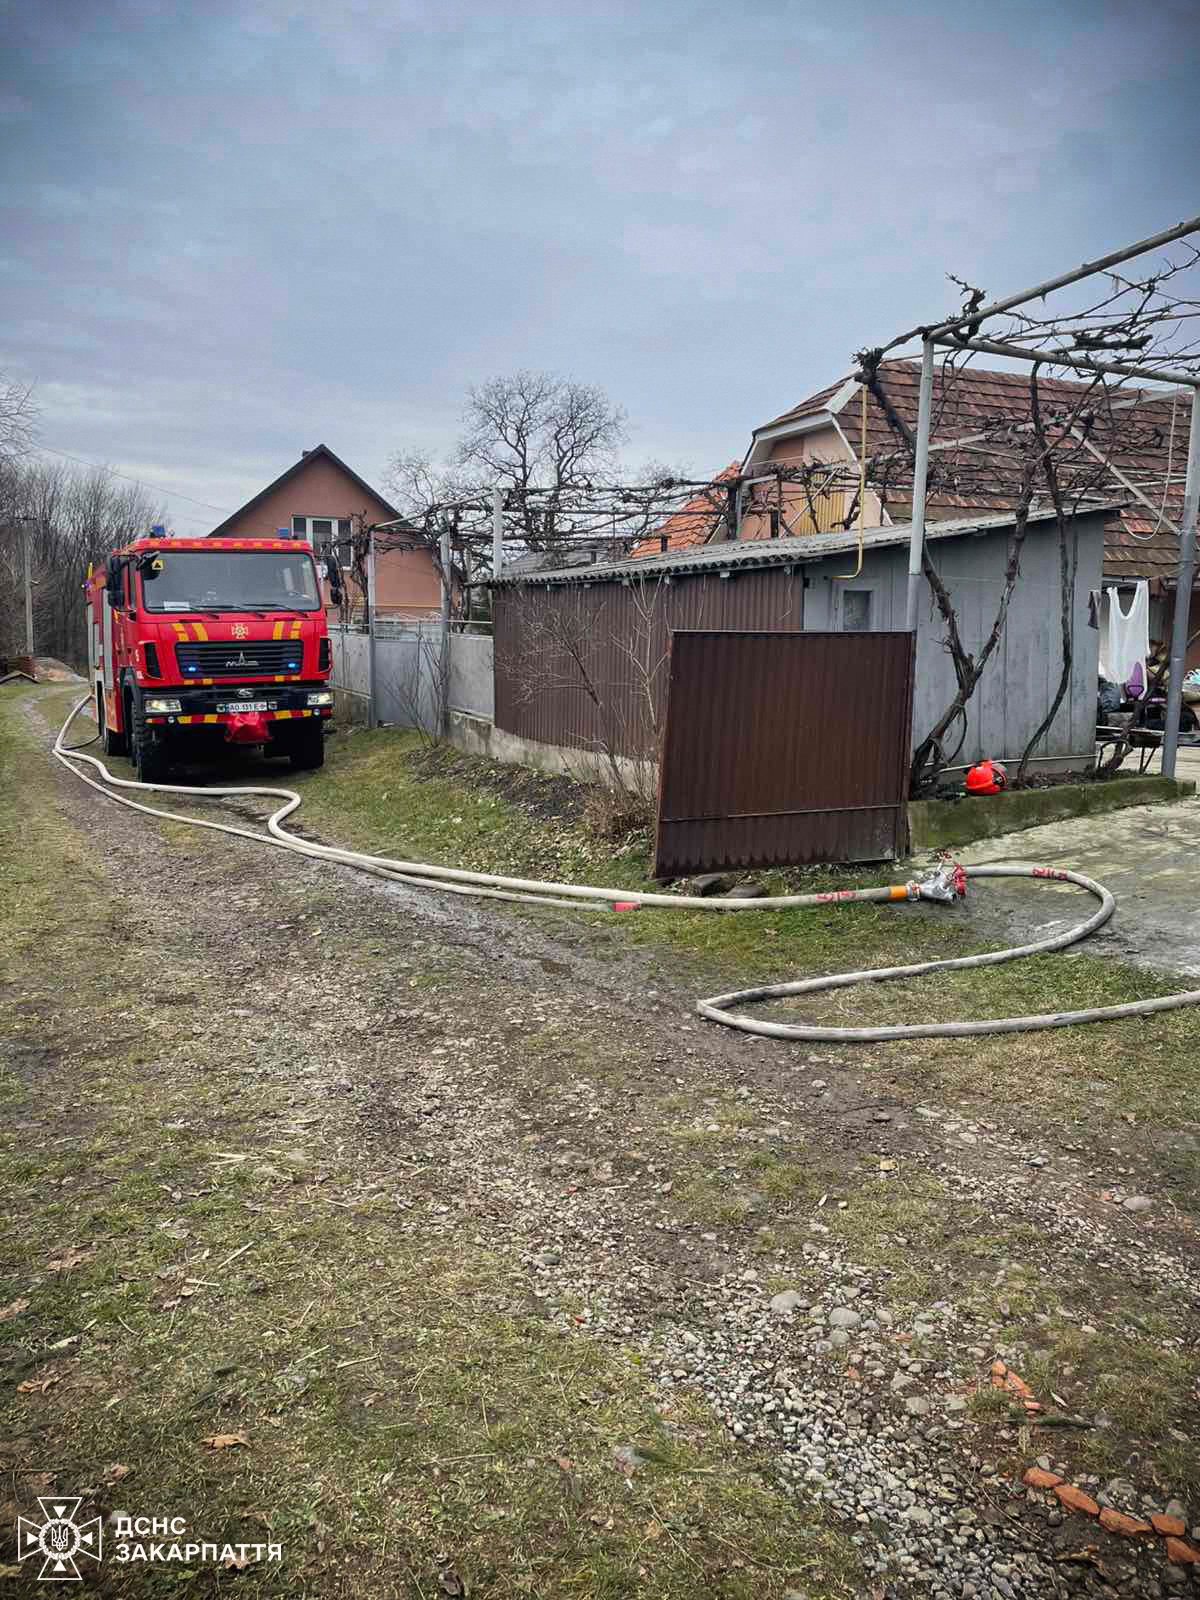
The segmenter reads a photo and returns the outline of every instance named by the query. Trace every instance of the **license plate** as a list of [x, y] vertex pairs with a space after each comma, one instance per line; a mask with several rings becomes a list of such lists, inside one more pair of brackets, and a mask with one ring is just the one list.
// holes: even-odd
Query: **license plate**
[[263, 701], [238, 701], [240, 702], [221, 703], [217, 704], [216, 709], [217, 713], [261, 713], [275, 709], [275, 703]]

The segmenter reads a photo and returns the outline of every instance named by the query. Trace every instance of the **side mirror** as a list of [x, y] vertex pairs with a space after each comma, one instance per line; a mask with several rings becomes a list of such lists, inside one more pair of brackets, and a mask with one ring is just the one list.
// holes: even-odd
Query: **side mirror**
[[106, 589], [110, 607], [115, 610], [120, 608], [123, 599], [122, 592], [122, 564], [115, 556], [111, 556], [108, 560], [106, 568]]
[[331, 600], [334, 605], [341, 606], [343, 599], [343, 588], [341, 570], [335, 554], [331, 548], [327, 556], [325, 564], [326, 576], [329, 587]]

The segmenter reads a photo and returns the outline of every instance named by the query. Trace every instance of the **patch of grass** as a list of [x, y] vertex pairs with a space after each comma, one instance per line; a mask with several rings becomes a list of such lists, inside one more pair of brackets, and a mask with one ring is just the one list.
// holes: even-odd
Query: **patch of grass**
[[[480, 1600], [539, 1595], [779, 1598], [789, 1586], [829, 1600], [862, 1592], [856, 1552], [812, 1513], [766, 1482], [704, 1407], [683, 1397], [664, 1402], [637, 1360], [573, 1330], [566, 1305], [550, 1317], [505, 1249], [426, 1210], [420, 1179], [399, 1177], [390, 1151], [370, 1161], [348, 1113], [326, 1091], [325, 1056], [370, 1050], [366, 1040], [323, 1027], [333, 971], [378, 1004], [429, 976], [406, 953], [391, 953], [368, 988], [355, 969], [364, 935], [281, 878], [279, 905], [295, 908], [272, 929], [273, 1004], [231, 1008], [226, 974], [213, 974], [196, 917], [182, 919], [161, 885], [114, 878], [94, 839], [72, 829], [47, 793], [47, 766], [0, 689], [0, 806], [14, 823], [0, 839], [0, 868], [13, 892], [0, 899], [0, 1059], [22, 1114], [0, 1133], [0, 1197], [7, 1217], [0, 1305], [28, 1301], [0, 1324], [0, 1467], [23, 1512], [38, 1492], [85, 1493], [89, 1511], [184, 1517], [195, 1540], [283, 1544], [283, 1563], [255, 1562], [235, 1580], [246, 1598], [367, 1594], [386, 1600], [440, 1593], [439, 1574], [455, 1572]], [[129, 1596], [216, 1584], [226, 1576], [105, 1562], [89, 1593]], [[195, 852], [195, 900], [221, 890], [208, 856]], [[24, 1011], [39, 973], [52, 974], [44, 1018]], [[0, 1561], [12, 1559], [13, 1507], [0, 1509]], [[36, 1577], [9, 1573], [9, 1592], [35, 1594]], [[241, 1433], [250, 1443], [212, 1449], [203, 1440]], [[586, 1054], [555, 1063], [554, 1070], [590, 1071]], [[636, 1446], [636, 1467], [613, 1452]]]
[[[510, 769], [472, 757], [432, 762], [417, 737], [383, 730], [335, 738], [325, 770], [304, 780], [304, 821], [339, 842], [480, 870], [641, 890], [653, 888], [646, 844], [613, 848], [582, 826], [583, 800], [540, 819], [522, 806]], [[1152, 1121], [1157, 1129], [1192, 1129], [1199, 1071], [1191, 1045], [1195, 1016], [1182, 1012], [1106, 1025], [1056, 1030], [1038, 1036], [1038, 1072], [1029, 1073], [1029, 1043], [1019, 1035], [983, 1036], [965, 1050], [960, 1041], [917, 1040], [856, 1052], [854, 1064], [924, 1098], [1004, 1105], [1012, 1119], [1040, 1129], [1053, 1122], [1089, 1140], [1101, 1131], [1140, 1144], [1127, 1130]], [[650, 910], [620, 915], [517, 909], [514, 914], [548, 918], [565, 939], [581, 938], [594, 953], [604, 948], [664, 954], [671, 985], [703, 992], [752, 979], [762, 981], [862, 967], [865, 952], [873, 966], [959, 955], [986, 948], [951, 910], [863, 904], [729, 914]], [[1179, 987], [1177, 978], [1099, 958], [1048, 956], [905, 983], [864, 987], [796, 1000], [790, 1009], [822, 1022], [861, 1024], [1012, 1014], [1111, 1004], [1168, 992]], [[771, 893], [810, 892], [872, 884], [895, 873], [885, 865], [754, 873]], [[1200, 1210], [1200, 1155], [1166, 1152], [1142, 1140], [1176, 1203]], [[1037, 896], [1056, 891], [1030, 885], [1030, 918], [1041, 915]], [[786, 1003], [771, 1014], [787, 1016]]]
[[1017, 1369], [1049, 1413], [1077, 1416], [1094, 1425], [1078, 1429], [1032, 1426], [1039, 1447], [1071, 1462], [1075, 1471], [1124, 1476], [1145, 1457], [1145, 1441], [1155, 1440], [1152, 1461], [1153, 1478], [1166, 1494], [1188, 1500], [1200, 1495], [1200, 1465], [1193, 1444], [1200, 1421], [1200, 1392], [1193, 1345], [1186, 1332], [1186, 1309], [1179, 1295], [1163, 1290], [1157, 1298], [1135, 1291], [1118, 1275], [1094, 1268], [1073, 1282], [1055, 1284], [1033, 1271], [1009, 1275], [1009, 1282], [1024, 1277], [1027, 1291], [1009, 1302], [1012, 1320], [1007, 1336], [1029, 1349]]

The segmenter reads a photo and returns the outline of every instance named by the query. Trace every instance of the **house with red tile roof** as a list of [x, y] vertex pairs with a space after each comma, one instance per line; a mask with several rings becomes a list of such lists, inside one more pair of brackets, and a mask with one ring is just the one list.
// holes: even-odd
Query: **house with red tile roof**
[[[871, 387], [851, 373], [756, 428], [740, 468], [741, 490], [735, 522], [740, 539], [849, 530], [859, 522], [860, 475], [864, 450], [869, 464], [861, 521], [867, 529], [908, 522], [912, 515], [912, 465], [906, 438], [916, 436], [920, 363], [899, 359], [880, 361]], [[1190, 414], [1189, 392], [1122, 388], [1096, 394], [1096, 404], [1075, 418], [1079, 474], [1095, 463], [1092, 503], [1126, 502], [1106, 523], [1104, 582], [1122, 586], [1146, 578], [1151, 586], [1151, 636], [1167, 637], [1177, 568]], [[1015, 454], [1004, 449], [1005, 431], [1027, 429], [1032, 414], [1029, 375], [965, 365], [948, 374], [935, 366], [926, 518], [932, 522], [986, 514], [1012, 507], [1016, 489]], [[730, 537], [727, 513], [706, 521], [698, 514], [663, 526], [673, 548]], [[1045, 417], [1073, 415], [1088, 384], [1041, 377], [1038, 400]], [[1200, 629], [1200, 595], [1192, 596], [1192, 633]], [[643, 541], [634, 554], [658, 553], [658, 536]], [[1189, 665], [1200, 665], [1200, 643], [1189, 656]], [[780, 467], [790, 469], [789, 479], [779, 480]]]

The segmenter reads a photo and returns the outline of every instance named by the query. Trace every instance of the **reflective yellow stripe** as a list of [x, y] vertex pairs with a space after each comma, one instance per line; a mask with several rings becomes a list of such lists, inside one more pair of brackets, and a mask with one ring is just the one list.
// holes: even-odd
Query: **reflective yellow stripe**
[[276, 717], [279, 719], [289, 719], [294, 714], [290, 711], [284, 710], [276, 713]]
[[216, 723], [219, 717], [215, 714], [205, 714], [203, 720], [207, 723]]
[[199, 621], [192, 624], [194, 632], [197, 641], [207, 642], [208, 636], [205, 627]]
[[276, 641], [282, 638], [283, 622], [276, 622], [274, 625], [272, 637]]
[[211, 678], [204, 678], [198, 681], [204, 686], [210, 686], [216, 681]]
[[277, 683], [286, 681], [283, 676], [275, 676], [273, 681]]

